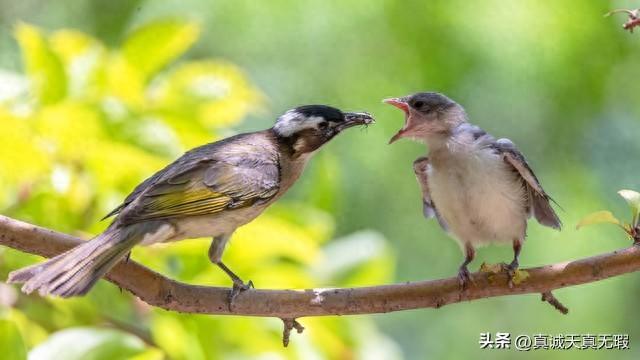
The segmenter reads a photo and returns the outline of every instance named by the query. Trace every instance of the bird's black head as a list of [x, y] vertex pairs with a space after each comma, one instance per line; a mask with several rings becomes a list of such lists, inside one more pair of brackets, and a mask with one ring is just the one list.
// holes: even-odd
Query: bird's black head
[[367, 125], [371, 124], [375, 121], [369, 114], [364, 112], [356, 113], [345, 113], [336, 108], [324, 105], [304, 105], [290, 110], [279, 117], [274, 126], [273, 130], [278, 137], [290, 145], [295, 153], [308, 153], [316, 150], [335, 136], [345, 129], [358, 125]]

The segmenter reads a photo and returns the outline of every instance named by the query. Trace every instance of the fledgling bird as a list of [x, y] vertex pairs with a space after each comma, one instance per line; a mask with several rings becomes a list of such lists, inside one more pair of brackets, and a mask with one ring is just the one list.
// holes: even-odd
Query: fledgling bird
[[214, 237], [208, 254], [211, 261], [222, 269], [233, 280], [233, 288], [229, 298], [229, 304], [242, 291], [252, 286], [251, 282], [245, 283], [223, 263], [222, 256], [225, 246], [236, 228], [250, 222], [281, 197], [297, 180], [311, 156], [322, 146], [344, 130], [353, 126], [373, 124], [374, 120], [368, 113], [344, 113], [338, 109], [323, 105], [307, 105], [291, 109], [278, 118], [274, 126], [267, 130], [237, 135], [192, 149], [172, 163], [138, 185], [122, 204], [105, 217], [118, 215], [106, 230], [91, 240], [45, 262], [12, 272], [9, 276], [9, 283], [24, 282], [22, 289], [26, 294], [37, 290], [42, 295], [50, 294], [65, 297], [83, 295], [120, 260], [127, 257], [134, 246], [181, 240], [187, 238]]
[[422, 191], [424, 216], [428, 218], [435, 217], [442, 228], [453, 236], [464, 251], [465, 259], [459, 269], [458, 275], [462, 288], [466, 288], [470, 279], [467, 265], [475, 258], [475, 247], [493, 242], [503, 243], [512, 242], [514, 252], [513, 261], [507, 266], [509, 285], [513, 286], [512, 279], [519, 265], [518, 258], [526, 235], [527, 219], [533, 215], [539, 223], [560, 230], [561, 222], [550, 204], [551, 199], [544, 190], [522, 154], [509, 139], [495, 139], [480, 128], [469, 123], [467, 114], [462, 106], [442, 94], [431, 92], [426, 92], [398, 98], [385, 99], [384, 102], [401, 109], [405, 114], [405, 125], [390, 139], [390, 144], [401, 138], [408, 138], [428, 144], [429, 156], [418, 158], [414, 163], [414, 170]]

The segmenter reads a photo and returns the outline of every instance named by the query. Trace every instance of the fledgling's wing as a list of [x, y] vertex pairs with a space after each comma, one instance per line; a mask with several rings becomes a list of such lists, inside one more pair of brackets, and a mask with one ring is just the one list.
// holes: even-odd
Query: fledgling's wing
[[431, 166], [427, 157], [420, 157], [414, 161], [413, 166], [416, 177], [422, 193], [423, 207], [423, 213], [426, 219], [435, 217], [443, 230], [448, 231], [448, 227], [446, 223], [439, 214], [431, 197], [429, 188], [428, 171]]
[[269, 200], [278, 193], [280, 176], [278, 152], [267, 140], [260, 137], [258, 133], [239, 136], [203, 146], [192, 150], [138, 186], [134, 191], [116, 211], [119, 211], [118, 221], [127, 224], [151, 220], [216, 214], [222, 211], [244, 207]]
[[550, 203], [552, 200], [549, 195], [545, 192], [540, 183], [521, 152], [516, 148], [515, 144], [508, 139], [503, 138], [496, 141], [491, 146], [504, 160], [508, 164], [518, 173], [528, 190], [529, 206], [534, 216], [539, 223], [559, 230], [562, 224]]

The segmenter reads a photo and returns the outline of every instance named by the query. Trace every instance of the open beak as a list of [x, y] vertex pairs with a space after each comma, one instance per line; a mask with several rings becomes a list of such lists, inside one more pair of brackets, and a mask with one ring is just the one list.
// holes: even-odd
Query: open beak
[[405, 122], [402, 128], [389, 140], [389, 144], [393, 143], [404, 136], [408, 128], [409, 107], [406, 101], [402, 98], [390, 98], [382, 100], [383, 102], [391, 105], [398, 108], [404, 112], [405, 116]]
[[365, 112], [348, 112], [344, 113], [345, 117], [345, 121], [337, 127], [337, 130], [340, 131], [354, 126], [363, 125], [367, 126], [376, 123], [374, 119], [369, 113]]

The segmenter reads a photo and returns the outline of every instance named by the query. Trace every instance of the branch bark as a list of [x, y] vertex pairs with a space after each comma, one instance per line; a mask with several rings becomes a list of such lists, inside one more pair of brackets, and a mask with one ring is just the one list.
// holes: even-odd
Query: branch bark
[[[477, 273], [472, 274], [473, 284], [464, 292], [460, 291], [457, 277], [435, 280], [368, 287], [333, 289], [281, 290], [252, 289], [242, 293], [235, 301], [232, 311], [226, 304], [230, 289], [221, 287], [209, 287], [184, 284], [165, 277], [133, 261], [121, 262], [107, 276], [108, 280], [138, 297], [146, 303], [168, 310], [190, 313], [276, 317], [290, 321], [300, 317], [313, 316], [368, 314], [422, 308], [437, 308], [450, 304], [484, 298], [531, 293], [550, 294], [552, 290], [596, 281], [640, 270], [640, 246], [634, 246], [609, 253], [583, 259], [526, 269], [529, 274], [528, 278], [513, 288], [509, 288], [506, 273], [495, 274]], [[79, 244], [81, 239], [6, 217], [0, 215], [0, 244], [29, 253], [49, 257], [54, 256]], [[545, 301], [557, 301], [554, 297], [547, 295]]]

